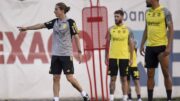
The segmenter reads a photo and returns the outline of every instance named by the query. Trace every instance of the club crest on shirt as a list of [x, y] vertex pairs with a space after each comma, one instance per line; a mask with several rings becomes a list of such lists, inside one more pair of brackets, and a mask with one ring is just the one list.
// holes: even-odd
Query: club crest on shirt
[[59, 27], [59, 30], [63, 30], [67, 29], [67, 24], [66, 23], [62, 23]]
[[62, 23], [58, 25], [58, 30], [56, 30], [60, 33], [59, 34], [65, 35], [69, 30], [68, 24], [66, 23]]

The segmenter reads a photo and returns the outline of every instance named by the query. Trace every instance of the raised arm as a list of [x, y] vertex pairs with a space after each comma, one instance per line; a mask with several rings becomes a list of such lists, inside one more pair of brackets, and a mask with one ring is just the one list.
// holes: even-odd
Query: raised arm
[[54, 25], [54, 23], [58, 20], [56, 19], [58, 18], [54, 19], [50, 21], [44, 23], [36, 24], [31, 26], [23, 27], [17, 27], [19, 30], [20, 31], [35, 30], [45, 28], [52, 29]]
[[35, 24], [35, 25], [24, 27], [17, 27], [19, 30], [20, 31], [35, 30], [45, 28], [46, 28], [45, 24]]

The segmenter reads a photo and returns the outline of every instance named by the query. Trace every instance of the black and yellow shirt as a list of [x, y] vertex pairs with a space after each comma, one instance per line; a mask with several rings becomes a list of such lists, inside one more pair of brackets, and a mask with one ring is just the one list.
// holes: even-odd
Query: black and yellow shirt
[[113, 26], [109, 29], [110, 37], [110, 43], [109, 54], [109, 58], [118, 59], [129, 59], [130, 55], [129, 50], [128, 39], [129, 41], [129, 36], [131, 33], [131, 32], [128, 27], [127, 27], [124, 25], [119, 26], [115, 25]]
[[158, 46], [167, 45], [168, 40], [167, 37], [167, 26], [170, 24], [171, 20], [171, 14], [168, 9], [161, 6], [155, 9], [149, 8], [151, 9], [147, 10], [146, 15], [146, 19], [147, 35], [147, 41], [146, 46]]
[[72, 41], [72, 36], [78, 34], [78, 30], [76, 26], [75, 21], [72, 19], [66, 18], [62, 20], [57, 18], [54, 19], [43, 24], [49, 29], [53, 29], [52, 42], [52, 55], [59, 56], [73, 56]]

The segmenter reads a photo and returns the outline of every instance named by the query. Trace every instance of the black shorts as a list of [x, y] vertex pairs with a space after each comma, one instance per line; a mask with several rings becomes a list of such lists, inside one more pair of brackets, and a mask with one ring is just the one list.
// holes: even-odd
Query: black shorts
[[133, 80], [139, 80], [140, 79], [140, 75], [139, 71], [137, 67], [129, 67], [128, 70], [128, 76], [127, 78], [129, 81], [131, 76]]
[[117, 76], [118, 72], [118, 68], [119, 70], [121, 78], [122, 77], [127, 76], [128, 72], [129, 59], [128, 61], [128, 59], [109, 59], [109, 66], [108, 75], [113, 76]]
[[159, 61], [158, 57], [160, 53], [164, 52], [166, 48], [166, 46], [162, 46], [148, 47], [147, 45], [145, 53], [145, 67], [148, 68], [157, 68], [158, 66]]
[[61, 73], [63, 69], [64, 74], [74, 74], [74, 73], [73, 58], [70, 56], [52, 56], [50, 69], [49, 73], [52, 74], [61, 74]]

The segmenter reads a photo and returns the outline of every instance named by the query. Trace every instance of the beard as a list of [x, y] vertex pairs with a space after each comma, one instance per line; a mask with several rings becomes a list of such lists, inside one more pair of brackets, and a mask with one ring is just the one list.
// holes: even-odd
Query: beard
[[152, 7], [152, 4], [151, 4], [147, 2], [146, 3], [146, 7]]
[[120, 25], [122, 22], [122, 20], [115, 20], [115, 24], [118, 25]]

